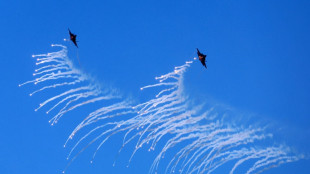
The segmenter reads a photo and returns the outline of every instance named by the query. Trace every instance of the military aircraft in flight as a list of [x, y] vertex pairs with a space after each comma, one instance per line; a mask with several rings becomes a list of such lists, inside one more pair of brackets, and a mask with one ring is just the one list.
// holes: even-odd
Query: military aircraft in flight
[[206, 63], [206, 59], [207, 55], [202, 54], [198, 49], [197, 47], [197, 51], [198, 57], [203, 66], [207, 68]]
[[78, 47], [76, 39], [77, 35], [76, 35], [72, 33], [71, 32], [69, 28], [68, 29], [70, 35], [70, 39], [74, 44], [78, 49]]

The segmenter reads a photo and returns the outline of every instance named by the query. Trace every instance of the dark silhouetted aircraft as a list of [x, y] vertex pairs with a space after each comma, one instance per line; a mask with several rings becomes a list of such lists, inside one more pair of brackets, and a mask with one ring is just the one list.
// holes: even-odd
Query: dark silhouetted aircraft
[[74, 44], [78, 49], [78, 47], [76, 39], [77, 35], [76, 35], [72, 33], [71, 32], [69, 28], [68, 29], [70, 35], [70, 39]]
[[201, 62], [203, 66], [207, 68], [205, 61], [206, 63], [206, 59], [207, 55], [202, 54], [198, 49], [197, 47], [197, 52], [199, 59]]

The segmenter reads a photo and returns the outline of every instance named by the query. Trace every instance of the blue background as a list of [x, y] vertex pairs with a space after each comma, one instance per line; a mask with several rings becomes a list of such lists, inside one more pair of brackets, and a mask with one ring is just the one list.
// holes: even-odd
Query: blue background
[[[49, 96], [47, 92], [31, 97], [27, 94], [34, 90], [33, 85], [19, 88], [18, 84], [33, 79], [32, 75], [35, 65], [31, 55], [56, 51], [49, 44], [58, 43], [68, 45], [71, 58], [76, 55], [76, 48], [68, 42], [64, 42], [63, 38], [68, 38], [67, 28], [78, 35], [79, 55], [83, 69], [94, 76], [101, 82], [120, 89], [124, 94], [134, 96], [140, 100], [152, 97], [138, 91], [141, 86], [154, 83], [154, 77], [170, 71], [196, 55], [195, 48], [200, 48], [201, 52], [208, 54], [207, 71], [198, 62], [194, 63], [187, 74], [185, 84], [188, 94], [199, 101], [207, 102], [211, 105], [220, 105], [234, 109], [240, 115], [255, 115], [255, 121], [267, 120], [274, 128], [271, 132], [276, 133], [281, 141], [291, 146], [299, 153], [308, 154], [310, 131], [309, 107], [310, 87], [309, 53], [310, 27], [310, 1], [288, 1], [284, 0], [258, 1], [126, 1], [94, 1], [90, 2], [50, 1], [31, 0], [27, 1], [0, 1], [0, 75], [1, 81], [0, 162], [0, 173], [60, 173], [67, 164], [66, 158], [69, 148], [64, 149], [63, 144], [74, 127], [84, 116], [75, 113], [68, 114], [53, 128], [48, 123], [49, 117], [43, 111], [33, 112], [38, 104]], [[82, 154], [69, 168], [69, 173], [146, 173], [155, 154], [142, 151], [136, 155], [130, 167], [126, 169], [126, 160], [131, 151], [122, 153], [117, 167], [111, 167], [118, 148], [114, 144], [119, 144], [121, 136], [117, 136], [104, 146], [93, 165], [89, 165], [92, 149]], [[265, 173], [309, 173], [309, 160], [302, 160], [294, 163], [286, 164]]]

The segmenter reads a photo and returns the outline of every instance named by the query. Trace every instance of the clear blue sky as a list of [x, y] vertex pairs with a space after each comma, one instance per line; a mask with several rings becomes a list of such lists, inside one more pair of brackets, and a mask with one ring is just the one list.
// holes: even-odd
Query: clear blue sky
[[[143, 101], [140, 86], [154, 83], [154, 77], [170, 71], [176, 66], [180, 65], [194, 56], [196, 47], [208, 54], [207, 71], [197, 61], [186, 75], [185, 85], [190, 96], [213, 105], [229, 106], [243, 115], [255, 115], [256, 122], [267, 121], [279, 128], [275, 132], [280, 136], [279, 140], [304, 153], [309, 153], [310, 123], [310, 91], [310, 41], [310, 1], [303, 0], [297, 1], [280, 0], [264, 1], [143, 1], [94, 1], [90, 2], [50, 1], [31, 0], [0, 1], [0, 24], [1, 90], [0, 153], [0, 173], [18, 174], [23, 173], [40, 173], [51, 174], [60, 173], [67, 163], [66, 156], [69, 150], [63, 148], [63, 144], [78, 121], [72, 119], [75, 115], [68, 115], [53, 128], [47, 123], [50, 117], [41, 112], [34, 112], [34, 109], [46, 94], [29, 97], [32, 87], [19, 88], [18, 84], [31, 79], [35, 65], [31, 55], [49, 52], [56, 49], [49, 47], [54, 42], [68, 45], [70, 54], [75, 56], [76, 48], [62, 39], [68, 38], [67, 27], [79, 36], [79, 56], [84, 69], [101, 81], [117, 88], [125, 94], [135, 96]], [[113, 168], [112, 164], [117, 148], [113, 146], [114, 139], [106, 145], [97, 162], [91, 166], [89, 162], [91, 150], [82, 154], [72, 165], [68, 173], [147, 173], [152, 156], [145, 152], [138, 154], [130, 169], [124, 164]], [[309, 160], [302, 160], [295, 163], [286, 164], [265, 173], [309, 173]]]

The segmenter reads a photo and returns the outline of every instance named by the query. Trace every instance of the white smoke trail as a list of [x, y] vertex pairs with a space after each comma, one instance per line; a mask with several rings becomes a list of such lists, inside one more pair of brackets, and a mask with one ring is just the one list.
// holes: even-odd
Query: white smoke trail
[[[49, 121], [52, 125], [58, 122], [59, 119], [66, 113], [84, 105], [104, 100], [110, 100], [120, 97], [111, 92], [104, 92], [98, 84], [94, 83], [90, 80], [91, 78], [73, 66], [73, 64], [67, 55], [67, 49], [64, 45], [55, 44], [54, 46], [63, 48], [59, 51], [45, 54], [33, 55], [32, 57], [36, 58], [36, 65], [41, 67], [36, 69], [34, 74], [32, 75], [36, 77], [34, 80], [28, 81], [18, 86], [22, 86], [29, 83], [37, 85], [41, 83], [48, 83], [30, 94], [30, 96], [48, 89], [53, 88], [58, 88], [66, 86], [71, 86], [71, 89], [63, 92], [42, 102], [35, 110], [36, 111], [45, 106], [49, 103], [57, 101], [58, 102], [47, 110], [47, 114], [62, 104], [62, 108], [58, 110], [58, 113]], [[52, 85], [47, 84], [52, 82]], [[58, 81], [65, 81], [61, 83]]]
[[[229, 162], [234, 162], [235, 164], [230, 173], [234, 173], [235, 169], [240, 165], [248, 158], [257, 160], [247, 172], [250, 173], [261, 168], [268, 169], [283, 163], [288, 162], [295, 161], [303, 157], [292, 154], [288, 148], [273, 146], [259, 147], [255, 145], [266, 139], [272, 138], [272, 134], [266, 133], [264, 129], [257, 127], [240, 128], [231, 125], [220, 119], [215, 120], [217, 113], [211, 109], [202, 113], [203, 106], [191, 107], [188, 103], [187, 97], [184, 96], [183, 85], [183, 75], [192, 62], [186, 62], [184, 66], [176, 67], [174, 71], [156, 78], [160, 83], [146, 86], [140, 89], [151, 88], [161, 86], [168, 86], [156, 95], [156, 98], [136, 106], [135, 108], [139, 108], [139, 115], [134, 118], [134, 120], [130, 120], [130, 124], [135, 124], [126, 133], [124, 141], [124, 146], [135, 137], [139, 137], [132, 157], [136, 151], [144, 145], [152, 141], [149, 150], [154, 150], [156, 145], [162, 137], [169, 134], [170, 138], [166, 143], [154, 161], [150, 169], [150, 173], [157, 173], [158, 166], [160, 161], [168, 150], [177, 145], [186, 143], [189, 144], [179, 150], [171, 160], [166, 169], [166, 173], [174, 173], [179, 168], [178, 172], [183, 173], [210, 173]], [[141, 129], [126, 141], [127, 136], [134, 128]], [[162, 92], [166, 94], [161, 96]]]
[[[68, 156], [69, 162], [68, 167], [74, 159], [88, 147], [99, 140], [99, 144], [93, 155], [92, 162], [97, 153], [105, 142], [114, 135], [123, 132], [124, 136], [122, 146], [118, 153], [130, 142], [135, 141], [136, 145], [129, 160], [129, 164], [137, 151], [148, 144], [148, 150], [153, 151], [161, 140], [164, 144], [154, 161], [149, 172], [154, 174], [158, 171], [160, 162], [169, 150], [177, 150], [166, 166], [166, 173], [173, 173], [177, 171], [181, 173], [211, 173], [224, 166], [228, 163], [234, 163], [229, 173], [234, 173], [241, 165], [248, 161], [253, 162], [246, 173], [261, 172], [284, 163], [296, 161], [302, 158], [290, 152], [290, 148], [283, 146], [257, 146], [263, 140], [272, 138], [272, 134], [268, 134], [264, 129], [257, 127], [240, 128], [232, 125], [223, 120], [213, 108], [204, 111], [204, 105], [192, 106], [189, 99], [184, 93], [183, 81], [185, 72], [191, 66], [192, 60], [181, 66], [175, 67], [174, 71], [155, 78], [159, 83], [142, 87], [141, 90], [152, 88], [158, 88], [162, 89], [155, 95], [155, 98], [140, 104], [133, 106], [132, 100], [122, 99], [112, 91], [104, 90], [88, 76], [74, 67], [67, 55], [67, 48], [62, 45], [51, 45], [63, 48], [60, 51], [32, 56], [37, 58], [36, 65], [40, 66], [34, 73], [35, 79], [24, 83], [19, 86], [31, 83], [44, 85], [30, 94], [31, 95], [53, 88], [67, 87], [66, 90], [42, 102], [35, 111], [54, 103], [46, 113], [61, 107], [50, 121], [52, 125], [58, 122], [61, 117], [70, 111], [94, 102], [107, 101], [104, 106], [93, 111], [74, 129], [64, 145], [83, 129], [89, 128], [88, 132], [77, 139]], [[84, 141], [88, 142], [86, 146], [81, 145]]]
[[[251, 127], [247, 128], [238, 128], [229, 124], [222, 120], [215, 120], [213, 109], [201, 113], [202, 107], [197, 107], [191, 108], [183, 99], [183, 90], [182, 78], [175, 78], [174, 73], [181, 77], [190, 64], [187, 62], [181, 69], [180, 74], [173, 72], [163, 76], [165, 80], [170, 77], [179, 81], [174, 89], [179, 89], [178, 94], [174, 100], [169, 102], [178, 102], [182, 106], [182, 110], [178, 109], [180, 112], [164, 121], [170, 124], [164, 125], [172, 128], [165, 132], [153, 132], [153, 137], [161, 137], [168, 133], [173, 136], [166, 143], [154, 161], [150, 169], [150, 173], [156, 173], [161, 159], [164, 158], [166, 152], [173, 147], [179, 144], [187, 143], [187, 145], [179, 150], [170, 161], [166, 169], [166, 173], [173, 173], [177, 171], [180, 173], [211, 173], [228, 162], [236, 162], [230, 173], [234, 173], [237, 167], [247, 160], [252, 159], [258, 159], [246, 173], [252, 173], [260, 168], [268, 169], [283, 163], [295, 161], [303, 157], [292, 154], [289, 148], [268, 146], [264, 147], [257, 147], [256, 143], [268, 138], [272, 138], [272, 134], [267, 134], [264, 129]], [[160, 86], [162, 82], [157, 84], [146, 87], [153, 87]], [[163, 108], [160, 115], [167, 111]], [[171, 122], [174, 118], [178, 118], [175, 121]], [[151, 141], [146, 138], [145, 141]]]

